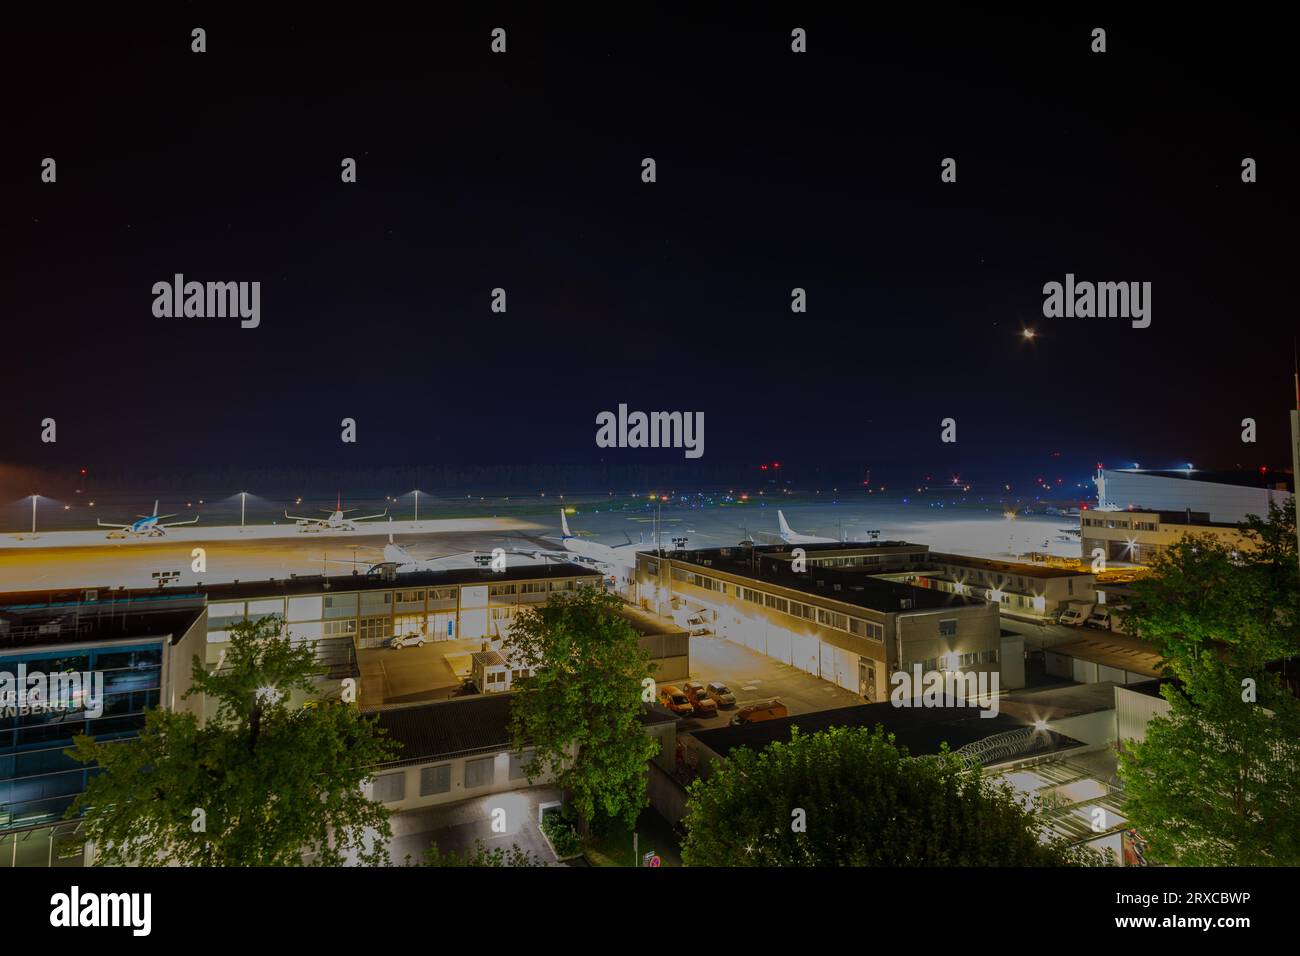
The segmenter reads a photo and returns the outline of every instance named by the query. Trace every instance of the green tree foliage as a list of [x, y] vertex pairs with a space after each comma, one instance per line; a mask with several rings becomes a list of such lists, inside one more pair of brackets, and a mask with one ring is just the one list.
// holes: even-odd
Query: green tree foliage
[[1300, 704], [1269, 664], [1300, 653], [1296, 623], [1300, 576], [1296, 561], [1294, 503], [1284, 508], [1272, 507], [1267, 521], [1252, 515], [1241, 527], [1250, 544], [1239, 552], [1205, 535], [1188, 535], [1155, 558], [1152, 576], [1135, 584], [1131, 610], [1122, 615], [1127, 626], [1160, 649], [1170, 681], [1160, 691], [1170, 705], [1170, 714], [1149, 721], [1144, 742], [1130, 742], [1120, 754], [1120, 772], [1126, 788], [1126, 814], [1146, 841], [1152, 860], [1177, 865], [1295, 865], [1300, 863], [1300, 803], [1294, 791], [1300, 776]]
[[280, 635], [280, 622], [275, 618], [233, 626], [221, 671], [211, 672], [195, 657], [190, 695], [202, 694], [217, 704], [215, 712], [203, 725], [193, 714], [156, 709], [148, 712], [139, 739], [119, 741], [77, 737], [68, 755], [101, 768], [67, 814], [71, 817], [84, 810], [87, 834], [96, 844], [97, 862], [106, 865], [199, 865], [222, 866], [302, 865], [305, 853], [318, 865], [340, 865], [352, 851], [366, 863], [381, 859], [391, 832], [385, 807], [366, 798], [363, 786], [375, 766], [393, 758], [394, 750], [372, 721], [340, 701], [304, 708], [290, 705], [292, 691], [311, 691], [316, 670], [313, 648]]
[[1162, 687], [1162, 694], [1171, 704], [1170, 714], [1151, 719], [1143, 742], [1129, 744], [1120, 754], [1120, 771], [1126, 790], [1125, 815], [1148, 843], [1148, 856], [1159, 863], [1196, 866], [1300, 865], [1300, 804], [1295, 789], [1300, 777], [1300, 705], [1274, 674], [1259, 672], [1255, 703], [1243, 699], [1242, 677], [1210, 652], [1204, 653], [1192, 682]]
[[1041, 827], [1034, 810], [1023, 807], [1008, 787], [995, 785], [978, 770], [965, 770], [957, 758], [946, 752], [934, 758], [914, 759], [878, 726], [874, 731], [863, 728], [836, 728], [806, 736], [794, 728], [789, 743], [774, 742], [760, 752], [740, 747], [714, 766], [709, 777], [695, 780], [689, 790], [682, 858], [687, 866], [1013, 866], [1097, 862], [1093, 854], [1040, 840]]
[[653, 668], [632, 626], [618, 614], [618, 597], [588, 586], [570, 594], [556, 593], [547, 604], [521, 611], [508, 638], [508, 656], [535, 672], [520, 683], [521, 690], [512, 701], [511, 730], [516, 749], [535, 748], [535, 758], [525, 770], [531, 780], [550, 772], [570, 795], [575, 810], [585, 822], [601, 818], [623, 819], [630, 827], [647, 801], [645, 786], [646, 764], [658, 752], [658, 743], [646, 734], [639, 719], [642, 712], [642, 683]]
[[513, 843], [508, 850], [500, 847], [489, 850], [481, 839], [477, 839], [473, 850], [462, 854], [454, 852], [443, 853], [435, 842], [426, 853], [425, 865], [436, 867], [541, 867], [547, 865], [541, 858]]

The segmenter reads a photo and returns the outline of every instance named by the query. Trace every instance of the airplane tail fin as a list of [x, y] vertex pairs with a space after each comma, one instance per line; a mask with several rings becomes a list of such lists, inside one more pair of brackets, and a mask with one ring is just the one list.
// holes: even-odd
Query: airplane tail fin
[[567, 523], [567, 519], [563, 507], [561, 511], [562, 537], [566, 539], [572, 537], [569, 527]]
[[792, 530], [788, 524], [781, 510], [778, 510], [778, 518], [780, 530], [783, 535], [788, 535], [793, 534]]

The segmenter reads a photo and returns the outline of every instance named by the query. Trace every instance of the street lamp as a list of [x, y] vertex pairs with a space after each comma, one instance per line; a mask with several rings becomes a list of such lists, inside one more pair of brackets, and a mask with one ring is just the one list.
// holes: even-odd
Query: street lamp
[[419, 521], [418, 512], [420, 491], [418, 489], [413, 492], [415, 501], [415, 509], [414, 522], [417, 526]]
[[240, 491], [241, 503], [241, 517], [240, 530], [242, 534], [246, 526], [245, 525], [246, 503], [247, 493], [246, 491]]
[[37, 503], [39, 496], [38, 494], [31, 494], [32, 508], [32, 527], [31, 536], [33, 539], [37, 537], [36, 528], [36, 519]]

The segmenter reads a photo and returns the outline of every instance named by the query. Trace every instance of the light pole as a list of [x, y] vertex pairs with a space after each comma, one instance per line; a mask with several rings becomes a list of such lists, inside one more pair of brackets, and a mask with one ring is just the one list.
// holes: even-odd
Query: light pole
[[31, 495], [32, 505], [32, 530], [31, 534], [32, 538], [36, 538], [36, 520], [37, 502], [40, 495], [34, 494]]
[[419, 498], [420, 492], [418, 489], [414, 491], [415, 503], [415, 511], [414, 522], [417, 526], [419, 521], [418, 514]]
[[240, 526], [241, 534], [244, 532], [245, 526], [246, 502], [247, 492], [240, 492], [241, 502], [241, 522]]

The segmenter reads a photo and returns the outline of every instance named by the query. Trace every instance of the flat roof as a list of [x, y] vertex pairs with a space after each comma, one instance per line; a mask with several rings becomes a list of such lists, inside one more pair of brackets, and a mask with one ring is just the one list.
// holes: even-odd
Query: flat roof
[[752, 548], [754, 560], [751, 564], [749, 548], [718, 548], [676, 553], [664, 557], [694, 566], [703, 572], [717, 571], [818, 597], [886, 613], [890, 612], [980, 606], [985, 601], [926, 588], [919, 588], [865, 575], [858, 569], [811, 567], [801, 573], [794, 572], [788, 556], [789, 546], [777, 547]]
[[[468, 696], [426, 703], [394, 705], [368, 710], [367, 714], [378, 714], [378, 724], [398, 746], [398, 757], [381, 767], [395, 767], [511, 750], [514, 743], [509, 730], [511, 703], [517, 692]], [[658, 705], [646, 705], [638, 718], [643, 725], [675, 722], [677, 718]]]
[[[913, 756], [936, 754], [945, 742], [954, 750], [993, 735], [1029, 726], [1026, 722], [1004, 713], [991, 717], [981, 717], [982, 710], [974, 707], [897, 707], [891, 701], [853, 706], [764, 721], [752, 724], [695, 732], [693, 736], [712, 751], [724, 757], [737, 747], [746, 747], [757, 751], [776, 741], [789, 742], [792, 727], [798, 727], [801, 733], [810, 734], [836, 727], [864, 728], [871, 729], [879, 725]], [[1043, 752], [1077, 745], [1077, 741], [1058, 735], [1049, 735], [1051, 747]]]
[[387, 579], [379, 575], [316, 575], [254, 581], [238, 581], [198, 587], [213, 602], [228, 600], [338, 592], [409, 589], [459, 585], [494, 584], [541, 580], [575, 578], [600, 579], [603, 575], [598, 571], [568, 563], [508, 567], [499, 572], [484, 568], [466, 568], [409, 572]]
[[[190, 587], [112, 588], [70, 588], [0, 593], [0, 607], [9, 608], [57, 603], [87, 607], [124, 602], [156, 603], [207, 599], [211, 602], [324, 593], [330, 591], [347, 592], [515, 582], [573, 578], [598, 579], [603, 577], [599, 571], [574, 564], [509, 565], [504, 571], [496, 572], [486, 568], [464, 568], [401, 573], [391, 580], [363, 574], [319, 575], [292, 575], [288, 577], [228, 582]], [[85, 591], [96, 591], [96, 602], [82, 602]]]
[[1163, 656], [1148, 644], [1135, 637], [1111, 632], [1103, 632], [1097, 637], [1090, 637], [1045, 648], [1045, 653], [1057, 653], [1089, 662], [1137, 673], [1151, 677], [1159, 677], [1161, 673], [1159, 662]]
[[173, 646], [186, 634], [205, 610], [202, 606], [161, 610], [124, 611], [120, 613], [102, 613], [92, 605], [84, 605], [82, 614], [71, 608], [55, 608], [45, 612], [29, 608], [18, 614], [6, 614], [8, 628], [0, 632], [0, 651], [20, 650], [67, 644], [84, 644], [136, 639], [167, 638]]
[[1067, 568], [1057, 568], [1017, 562], [1007, 562], [948, 553], [930, 551], [929, 555], [931, 562], [957, 564], [968, 567], [1001, 572], [1020, 576], [1047, 579], [1066, 577], [1080, 577], [1091, 576], [1089, 572]]

